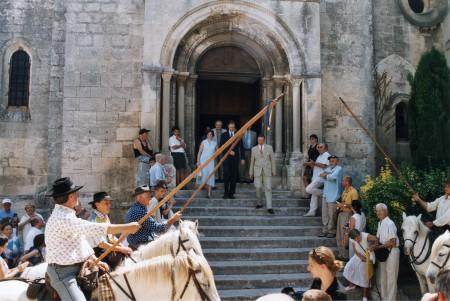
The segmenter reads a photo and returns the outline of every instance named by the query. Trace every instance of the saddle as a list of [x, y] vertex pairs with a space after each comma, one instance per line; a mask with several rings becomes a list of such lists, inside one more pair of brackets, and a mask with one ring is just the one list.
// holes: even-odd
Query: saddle
[[[46, 272], [45, 279], [38, 279], [30, 283], [26, 293], [29, 299], [48, 300], [52, 300], [54, 301], [61, 300], [56, 290], [52, 287], [50, 283], [50, 278]], [[86, 297], [86, 299], [90, 300], [92, 296], [93, 291], [98, 287], [99, 270], [97, 266], [93, 267], [89, 267], [87, 262], [85, 262], [82, 267], [79, 274], [76, 278], [78, 285]]]

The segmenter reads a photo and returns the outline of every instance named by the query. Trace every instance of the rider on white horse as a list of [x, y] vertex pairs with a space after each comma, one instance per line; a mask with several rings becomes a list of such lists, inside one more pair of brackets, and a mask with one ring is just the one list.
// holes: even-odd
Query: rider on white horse
[[417, 203], [427, 212], [432, 212], [436, 211], [436, 218], [432, 223], [425, 223], [431, 229], [430, 238], [433, 242], [437, 237], [445, 232], [445, 230], [450, 230], [450, 179], [447, 179], [444, 184], [444, 190], [445, 194], [432, 202], [426, 202], [421, 199], [417, 193], [413, 195], [413, 200]]
[[[85, 261], [95, 259], [94, 252], [91, 246], [92, 241], [98, 243], [108, 234], [117, 234], [121, 233], [125, 234], [137, 232], [141, 226], [137, 223], [121, 224], [116, 225], [90, 222], [76, 217], [74, 208], [78, 203], [79, 190], [84, 186], [77, 186], [68, 178], [61, 178], [54, 182], [51, 195], [54, 198], [55, 206], [47, 224], [45, 237], [46, 245], [46, 261], [48, 264], [47, 272], [49, 276], [51, 285], [57, 292], [62, 300], [73, 300], [82, 301], [87, 300], [79, 287], [76, 280], [82, 265]], [[100, 262], [99, 266], [105, 269], [109, 267], [105, 264]]]

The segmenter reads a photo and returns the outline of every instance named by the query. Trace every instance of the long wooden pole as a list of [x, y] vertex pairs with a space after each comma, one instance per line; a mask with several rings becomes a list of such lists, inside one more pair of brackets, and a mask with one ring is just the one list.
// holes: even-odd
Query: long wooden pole
[[[205, 167], [211, 162], [217, 158], [220, 154], [234, 143], [238, 138], [244, 134], [247, 129], [248, 129], [265, 114], [267, 110], [272, 109], [276, 106], [285, 93], [282, 93], [268, 104], [262, 109], [251, 119], [232, 137], [224, 144], [207, 160], [198, 167], [186, 178], [175, 188], [168, 194], [153, 208], [144, 216], [137, 222], [141, 225], [151, 216], [162, 206], [168, 201], [180, 190], [185, 186]], [[107, 249], [99, 256], [95, 262], [96, 265], [109, 254], [113, 251], [115, 247], [125, 239], [127, 235], [123, 233], [116, 242]]]
[[356, 121], [360, 127], [364, 130], [369, 137], [375, 144], [378, 149], [388, 161], [398, 175], [400, 179], [410, 191], [414, 194], [415, 192], [414, 188], [413, 188], [403, 175], [400, 170], [390, 157], [383, 148], [377, 140], [376, 138], [367, 128], [362, 122], [354, 113], [348, 105], [341, 97], [337, 97], [342, 103], [347, 110], [352, 116]]
[[185, 203], [181, 209], [180, 208], [179, 212], [183, 213], [186, 209], [193, 201], [197, 195], [206, 185], [208, 180], [213, 176], [223, 163], [228, 157], [233, 149], [234, 149], [242, 138], [244, 136], [241, 136], [237, 138], [233, 144], [226, 153], [216, 165], [212, 171], [206, 178], [203, 182], [194, 192], [191, 196]]

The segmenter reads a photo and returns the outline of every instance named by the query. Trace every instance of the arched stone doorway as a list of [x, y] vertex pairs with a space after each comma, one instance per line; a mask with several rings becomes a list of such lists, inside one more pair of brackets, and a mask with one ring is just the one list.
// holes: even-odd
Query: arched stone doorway
[[[225, 126], [231, 120], [235, 121], [239, 127], [252, 117], [261, 107], [261, 73], [255, 59], [241, 48], [234, 46], [223, 46], [210, 49], [199, 59], [196, 70], [198, 75], [197, 88], [197, 97], [196, 101], [197, 111], [196, 121], [198, 130], [196, 134], [196, 145], [199, 146], [203, 131], [207, 126], [213, 127], [215, 120], [222, 120]], [[262, 130], [259, 122], [252, 129], [258, 133]]]
[[[150, 29], [145, 35], [143, 98], [142, 102], [141, 125], [156, 129], [150, 137], [161, 151], [168, 151], [168, 140], [170, 128], [175, 124], [179, 126], [188, 144], [188, 155], [192, 167], [195, 159], [199, 133], [205, 124], [198, 119], [214, 119], [214, 109], [202, 107], [208, 102], [201, 98], [216, 98], [205, 93], [205, 87], [215, 85], [221, 96], [234, 89], [240, 96], [246, 88], [237, 88], [238, 84], [253, 85], [248, 90], [254, 92], [248, 98], [257, 100], [248, 112], [237, 117], [241, 119], [262, 107], [266, 100], [274, 98], [284, 92], [284, 97], [274, 114], [272, 131], [265, 133], [268, 141], [275, 149], [278, 169], [277, 174], [284, 177], [283, 186], [295, 191], [301, 190], [302, 154], [306, 147], [304, 138], [311, 132], [321, 135], [322, 128], [320, 62], [320, 43], [318, 22], [307, 26], [314, 31], [293, 31], [283, 19], [272, 11], [260, 5], [244, 1], [223, 2], [219, 1], [211, 1], [191, 8], [165, 31], [165, 40], [155, 39], [160, 33]], [[250, 76], [244, 81], [247, 70], [240, 65], [227, 71], [225, 66], [211, 70], [204, 70], [205, 60], [214, 53], [227, 63], [230, 57], [239, 61], [251, 61]], [[148, 19], [148, 25], [154, 24], [158, 29], [160, 22], [166, 22], [153, 14], [153, 19]], [[318, 2], [306, 4], [318, 17], [319, 7]], [[232, 54], [227, 53], [226, 49], [234, 49]], [[161, 56], [155, 61], [156, 51]], [[266, 129], [259, 123], [256, 128]], [[229, 89], [227, 85], [235, 86]], [[274, 185], [279, 185], [275, 179]]]

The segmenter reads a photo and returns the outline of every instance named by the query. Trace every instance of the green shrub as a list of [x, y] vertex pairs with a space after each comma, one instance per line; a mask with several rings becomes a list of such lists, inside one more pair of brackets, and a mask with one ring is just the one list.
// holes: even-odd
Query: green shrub
[[437, 167], [450, 164], [450, 71], [447, 65], [445, 55], [433, 47], [431, 50], [423, 54], [417, 68], [415, 74], [408, 77], [411, 87], [411, 96], [408, 107], [409, 108], [408, 119], [410, 138], [410, 147], [414, 166], [424, 168]]
[[[377, 203], [385, 203], [389, 208], [390, 216], [396, 224], [399, 230], [402, 222], [402, 212], [406, 212], [409, 215], [416, 215], [422, 212], [422, 209], [412, 201], [412, 193], [399, 179], [392, 171], [387, 163], [381, 170], [379, 175], [374, 178], [367, 176], [364, 184], [360, 189], [364, 208], [367, 218], [367, 231], [375, 235], [378, 222], [374, 208]], [[403, 175], [424, 200], [429, 201], [433, 201], [443, 194], [443, 183], [446, 178], [450, 176], [450, 167], [438, 169], [424, 170], [420, 170], [410, 166], [403, 166], [400, 168]]]

